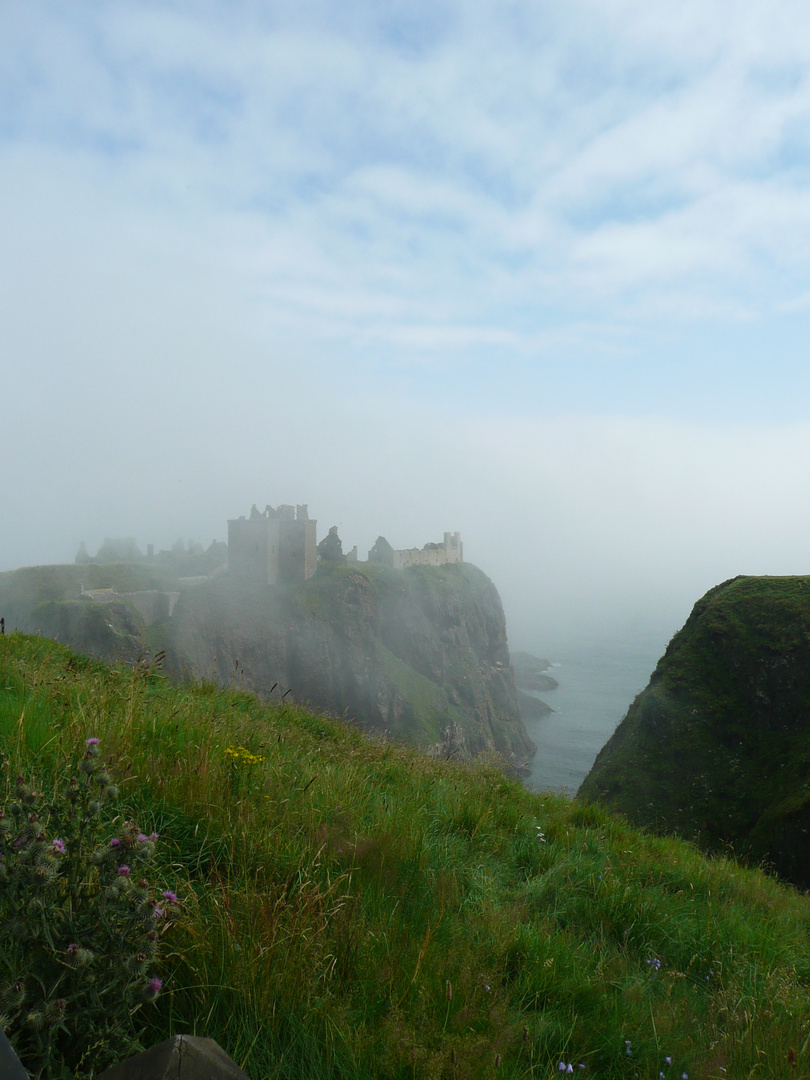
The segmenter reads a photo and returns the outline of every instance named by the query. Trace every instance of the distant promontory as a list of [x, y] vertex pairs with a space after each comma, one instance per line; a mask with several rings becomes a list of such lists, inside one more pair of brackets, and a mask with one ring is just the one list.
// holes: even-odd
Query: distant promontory
[[316, 545], [316, 523], [301, 506], [267, 508], [229, 522], [229, 543], [204, 548], [178, 542], [171, 552], [141, 552], [133, 540], [105, 542], [95, 559], [83, 547], [74, 565], [29, 568], [0, 575], [0, 606], [8, 627], [53, 637], [82, 652], [112, 661], [147, 662], [156, 655], [172, 678], [211, 679], [220, 684], [241, 686], [269, 698], [284, 697], [354, 721], [367, 730], [430, 748], [437, 754], [466, 756], [495, 751], [520, 771], [535, 750], [523, 723], [507, 642], [503, 609], [495, 586], [478, 568], [464, 562], [458, 533], [445, 533], [444, 541], [397, 552], [380, 536], [366, 561], [358, 562], [356, 548], [345, 556], [335, 527]]

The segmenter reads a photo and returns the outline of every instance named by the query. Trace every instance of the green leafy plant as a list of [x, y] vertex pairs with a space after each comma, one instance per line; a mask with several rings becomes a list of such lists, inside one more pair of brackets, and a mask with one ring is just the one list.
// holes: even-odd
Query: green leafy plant
[[178, 910], [177, 896], [167, 889], [161, 893], [146, 880], [159, 836], [142, 834], [132, 821], [122, 821], [112, 809], [118, 791], [99, 755], [98, 738], [89, 738], [80, 757], [49, 791], [36, 790], [34, 783], [19, 775], [12, 794], [0, 809], [0, 1022], [33, 1079], [50, 1080], [67, 1076], [88, 1076], [141, 1048], [137, 1015], [143, 1004], [155, 1000], [163, 987], [156, 969], [161, 936]]

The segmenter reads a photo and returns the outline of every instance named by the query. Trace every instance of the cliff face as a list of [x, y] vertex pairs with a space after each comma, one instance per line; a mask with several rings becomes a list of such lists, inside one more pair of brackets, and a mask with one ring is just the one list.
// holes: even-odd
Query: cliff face
[[715, 851], [731, 844], [736, 854], [771, 864], [782, 876], [806, 888], [810, 882], [810, 578], [738, 578], [712, 589], [698, 602], [683, 629], [674, 637], [650, 680], [598, 757], [579, 792], [580, 798], [601, 802], [629, 817], [634, 823], [676, 833]]
[[[172, 587], [173, 578], [145, 565], [115, 565], [97, 566], [60, 565], [24, 568], [16, 571], [0, 573], [0, 616], [5, 618], [7, 632], [17, 629], [25, 633], [40, 634], [68, 645], [75, 650], [111, 662], [117, 660], [133, 663], [152, 652], [143, 619], [137, 610], [122, 601], [119, 594], [139, 591], [164, 589]], [[82, 588], [114, 591], [117, 595], [103, 604], [80, 598]]]
[[6, 614], [8, 626], [57, 638], [81, 651], [107, 659], [136, 660], [164, 650], [166, 670], [175, 677], [192, 676], [245, 687], [264, 696], [287, 694], [295, 700], [356, 721], [364, 728], [451, 754], [474, 755], [488, 750], [500, 753], [519, 770], [534, 750], [521, 719], [509, 655], [502, 606], [495, 587], [481, 571], [469, 564], [396, 570], [368, 564], [323, 565], [305, 584], [284, 588], [245, 586], [224, 577], [182, 591], [170, 617], [148, 627], [132, 605], [78, 598], [81, 586], [118, 591], [177, 587], [177, 583], [123, 567], [86, 568], [36, 568], [0, 576], [0, 606]]
[[237, 677], [238, 683], [261, 694], [290, 692], [293, 700], [357, 720], [366, 729], [452, 753], [473, 754], [494, 749], [519, 768], [534, 750], [521, 721], [509, 658], [502, 604], [493, 585], [478, 569], [468, 564], [400, 571], [364, 564], [323, 567], [308, 582], [290, 589], [243, 587], [225, 580], [187, 592], [179, 600], [169, 624], [166, 648], [174, 670], [223, 682]]

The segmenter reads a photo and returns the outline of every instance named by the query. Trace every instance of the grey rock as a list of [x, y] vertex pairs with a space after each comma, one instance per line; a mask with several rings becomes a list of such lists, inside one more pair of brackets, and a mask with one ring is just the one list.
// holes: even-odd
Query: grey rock
[[551, 714], [554, 710], [539, 698], [518, 689], [518, 700], [521, 712], [524, 719], [536, 719]]
[[[98, 1075], [97, 1080], [182, 1080], [249, 1080], [246, 1074], [234, 1063], [213, 1039], [188, 1035], [177, 1035], [123, 1062], [116, 1064]], [[5, 1074], [0, 1072], [4, 1080]]]
[[0, 1079], [5, 1080], [29, 1080], [28, 1074], [21, 1063], [3, 1030], [0, 1027]]

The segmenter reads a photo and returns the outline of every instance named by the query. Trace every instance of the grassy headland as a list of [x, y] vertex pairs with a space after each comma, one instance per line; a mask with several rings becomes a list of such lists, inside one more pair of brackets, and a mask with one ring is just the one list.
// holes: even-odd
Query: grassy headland
[[186, 916], [165, 943], [164, 992], [149, 1012], [147, 1042], [185, 1031], [214, 1037], [251, 1077], [319, 1080], [557, 1076], [561, 1065], [586, 1078], [810, 1076], [810, 901], [789, 887], [723, 859], [707, 859], [685, 842], [646, 835], [597, 807], [528, 792], [492, 764], [463, 765], [431, 760], [421, 752], [369, 738], [350, 726], [285, 704], [267, 706], [246, 693], [205, 684], [176, 687], [149, 668], [109, 670], [46, 640], [15, 634], [0, 639], [0, 802], [8, 800], [19, 772], [46, 786], [86, 737], [95, 736], [121, 788], [121, 813], [160, 835], [166, 885], [180, 894]]
[[710, 590], [695, 606], [685, 625], [673, 638], [644, 691], [638, 697], [598, 757], [578, 795], [626, 815], [634, 824], [690, 839], [708, 851], [733, 851], [757, 865], [765, 862], [803, 889], [810, 886], [810, 789], [808, 778], [810, 755], [810, 577], [737, 577]]

